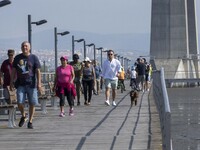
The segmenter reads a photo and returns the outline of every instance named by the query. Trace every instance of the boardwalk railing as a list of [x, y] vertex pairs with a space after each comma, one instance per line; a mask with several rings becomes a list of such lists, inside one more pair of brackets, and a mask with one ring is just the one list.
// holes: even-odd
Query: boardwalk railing
[[42, 72], [41, 75], [42, 83], [44, 83], [53, 82], [55, 77], [55, 72]]
[[200, 78], [180, 78], [182, 79], [178, 78], [174, 78], [176, 79], [165, 79], [166, 85], [166, 86], [170, 88], [174, 86], [179, 86], [180, 88], [180, 86], [184, 87], [185, 86], [189, 87], [194, 86], [199, 86], [200, 84]]
[[171, 113], [170, 108], [167, 91], [166, 88], [164, 74], [164, 70], [162, 67], [161, 70], [153, 72], [153, 92], [159, 114], [161, 127], [162, 134], [162, 138], [163, 150], [172, 150], [171, 132]]

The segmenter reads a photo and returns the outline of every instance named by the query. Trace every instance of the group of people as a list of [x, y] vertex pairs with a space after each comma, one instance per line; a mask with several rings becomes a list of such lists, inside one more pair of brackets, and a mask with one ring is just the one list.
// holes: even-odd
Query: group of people
[[[84, 95], [84, 105], [91, 105], [92, 94], [99, 95], [100, 93], [100, 86], [101, 88], [103, 83], [105, 86], [105, 99], [104, 103], [108, 106], [112, 105], [115, 106], [117, 105], [115, 101], [116, 96], [116, 92], [119, 79], [124, 85], [125, 74], [124, 70], [119, 60], [114, 57], [114, 50], [108, 50], [107, 55], [107, 59], [103, 62], [102, 69], [94, 59], [93, 63], [87, 56], [83, 62], [79, 61], [79, 55], [74, 53], [73, 57], [73, 61], [70, 63], [67, 56], [60, 56], [61, 65], [56, 68], [55, 73], [54, 85], [53, 89], [59, 98], [60, 111], [59, 116], [64, 118], [65, 112], [64, 108], [65, 104], [65, 99], [66, 97], [68, 102], [69, 108], [69, 115], [72, 116], [74, 115], [74, 103], [75, 97], [77, 100], [77, 106], [81, 105], [81, 93], [85, 94]], [[4, 91], [4, 96], [7, 103], [10, 103], [8, 90], [12, 90], [16, 89], [17, 100], [18, 108], [21, 113], [21, 118], [19, 122], [19, 127], [22, 127], [27, 119], [28, 118], [27, 128], [33, 129], [33, 118], [35, 111], [35, 107], [38, 103], [38, 92], [41, 92], [42, 88], [41, 78], [41, 74], [40, 70], [41, 66], [39, 60], [37, 56], [31, 53], [30, 42], [24, 41], [21, 45], [22, 53], [15, 56], [15, 50], [9, 49], [7, 54], [9, 58], [2, 62], [0, 76], [0, 85], [3, 85]], [[139, 87], [141, 91], [149, 90], [149, 83], [152, 70], [151, 65], [146, 62], [145, 63], [145, 59], [139, 58], [135, 64], [132, 68], [130, 73], [131, 77], [131, 87], [134, 83], [138, 89]], [[26, 99], [28, 99], [29, 107], [29, 116], [26, 116], [24, 105]]]
[[134, 66], [132, 66], [130, 73], [130, 79], [131, 77], [130, 84], [131, 87], [144, 92], [145, 91], [149, 91], [150, 82], [152, 73], [152, 68], [151, 64], [147, 62], [145, 58], [138, 58], [135, 63]]
[[[93, 63], [87, 56], [82, 63], [79, 60], [79, 55], [74, 53], [73, 57], [73, 61], [69, 62], [67, 56], [60, 56], [61, 65], [56, 68], [55, 75], [54, 85], [53, 89], [56, 93], [59, 98], [60, 102], [60, 112], [59, 116], [64, 118], [65, 114], [64, 108], [65, 102], [65, 98], [66, 96], [69, 106], [69, 115], [72, 116], [74, 115], [74, 101], [76, 97], [78, 107], [81, 103], [80, 96], [83, 89], [84, 97], [84, 105], [90, 105], [92, 96], [93, 94], [100, 95], [100, 86], [102, 82], [105, 86], [105, 105], [110, 105], [110, 90], [112, 94], [112, 105], [116, 107], [115, 97], [116, 99], [116, 91], [118, 82], [118, 78], [121, 71], [121, 66], [120, 61], [114, 58], [114, 51], [110, 49], [107, 53], [107, 59], [103, 64], [102, 69], [94, 59]], [[35, 111], [35, 106], [38, 105], [38, 92], [41, 92], [42, 88], [41, 77], [41, 71], [40, 73], [41, 66], [40, 62], [37, 56], [31, 53], [31, 47], [29, 41], [23, 41], [21, 47], [22, 53], [15, 55], [15, 50], [9, 49], [7, 54], [9, 58], [2, 62], [0, 73], [0, 85], [3, 85], [4, 91], [4, 96], [7, 103], [9, 103], [9, 95], [8, 90], [16, 90], [18, 108], [21, 113], [21, 117], [18, 125], [21, 127], [23, 126], [28, 118], [27, 129], [33, 129], [33, 118]], [[26, 116], [26, 113], [24, 107], [25, 100], [28, 100], [29, 108], [29, 116]]]

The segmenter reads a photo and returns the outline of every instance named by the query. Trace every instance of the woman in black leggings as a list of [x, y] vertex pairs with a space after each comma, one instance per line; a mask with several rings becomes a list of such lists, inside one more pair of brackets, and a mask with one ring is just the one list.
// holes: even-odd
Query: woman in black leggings
[[92, 91], [94, 86], [94, 82], [96, 78], [95, 77], [95, 73], [93, 65], [91, 65], [91, 62], [89, 58], [87, 56], [84, 61], [85, 64], [83, 68], [83, 75], [82, 82], [84, 93], [84, 97], [85, 103], [83, 104], [88, 105], [90, 105], [91, 100], [92, 96]]

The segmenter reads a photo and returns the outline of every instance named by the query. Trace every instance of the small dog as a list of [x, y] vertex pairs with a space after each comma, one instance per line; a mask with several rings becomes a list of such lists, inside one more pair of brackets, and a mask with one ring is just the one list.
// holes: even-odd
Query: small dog
[[139, 96], [139, 92], [135, 89], [134, 89], [130, 91], [131, 105], [132, 108], [133, 104], [134, 102], [136, 107], [137, 103], [137, 99]]

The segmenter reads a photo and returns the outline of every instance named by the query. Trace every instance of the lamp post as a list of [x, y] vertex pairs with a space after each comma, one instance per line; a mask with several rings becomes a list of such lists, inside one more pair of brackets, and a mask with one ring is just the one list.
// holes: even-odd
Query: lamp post
[[114, 58], [117, 59], [117, 55], [119, 54], [114, 54]]
[[127, 64], [127, 58], [125, 56], [123, 60], [125, 61], [123, 61], [124, 63], [124, 70], [126, 70]]
[[85, 45], [89, 47], [93, 46], [94, 54], [94, 60], [96, 60], [96, 51], [95, 44], [93, 43]]
[[77, 43], [84, 41], [84, 39], [74, 40], [74, 35], [72, 35], [72, 57], [74, 54], [75, 42], [79, 42]]
[[101, 50], [101, 69], [102, 67], [102, 63], [103, 55], [102, 50], [103, 52], [103, 47], [98, 47], [100, 48], [96, 48], [96, 50]]
[[70, 33], [69, 31], [61, 32], [62, 33], [57, 33], [57, 29], [55, 26], [54, 30], [55, 44], [55, 70], [56, 72], [57, 64], [57, 35], [61, 35], [62, 36], [66, 35]]
[[124, 58], [125, 57], [121, 56], [121, 66], [124, 66]]
[[120, 62], [120, 55], [119, 54], [115, 54], [117, 60], [118, 59]]
[[85, 40], [83, 41], [84, 47], [84, 61], [86, 57], [86, 45]]
[[45, 20], [44, 19], [36, 22], [31, 22], [31, 15], [28, 15], [28, 41], [30, 44], [30, 50], [32, 47], [31, 41], [32, 43], [31, 38], [31, 33], [32, 31], [31, 24], [41, 25], [48, 22]]
[[11, 1], [7, 0], [3, 0], [1, 1], [0, 2], [0, 7], [1, 7], [11, 4]]
[[80, 41], [83, 41], [84, 55], [84, 60], [86, 57], [86, 43], [84, 39]]

